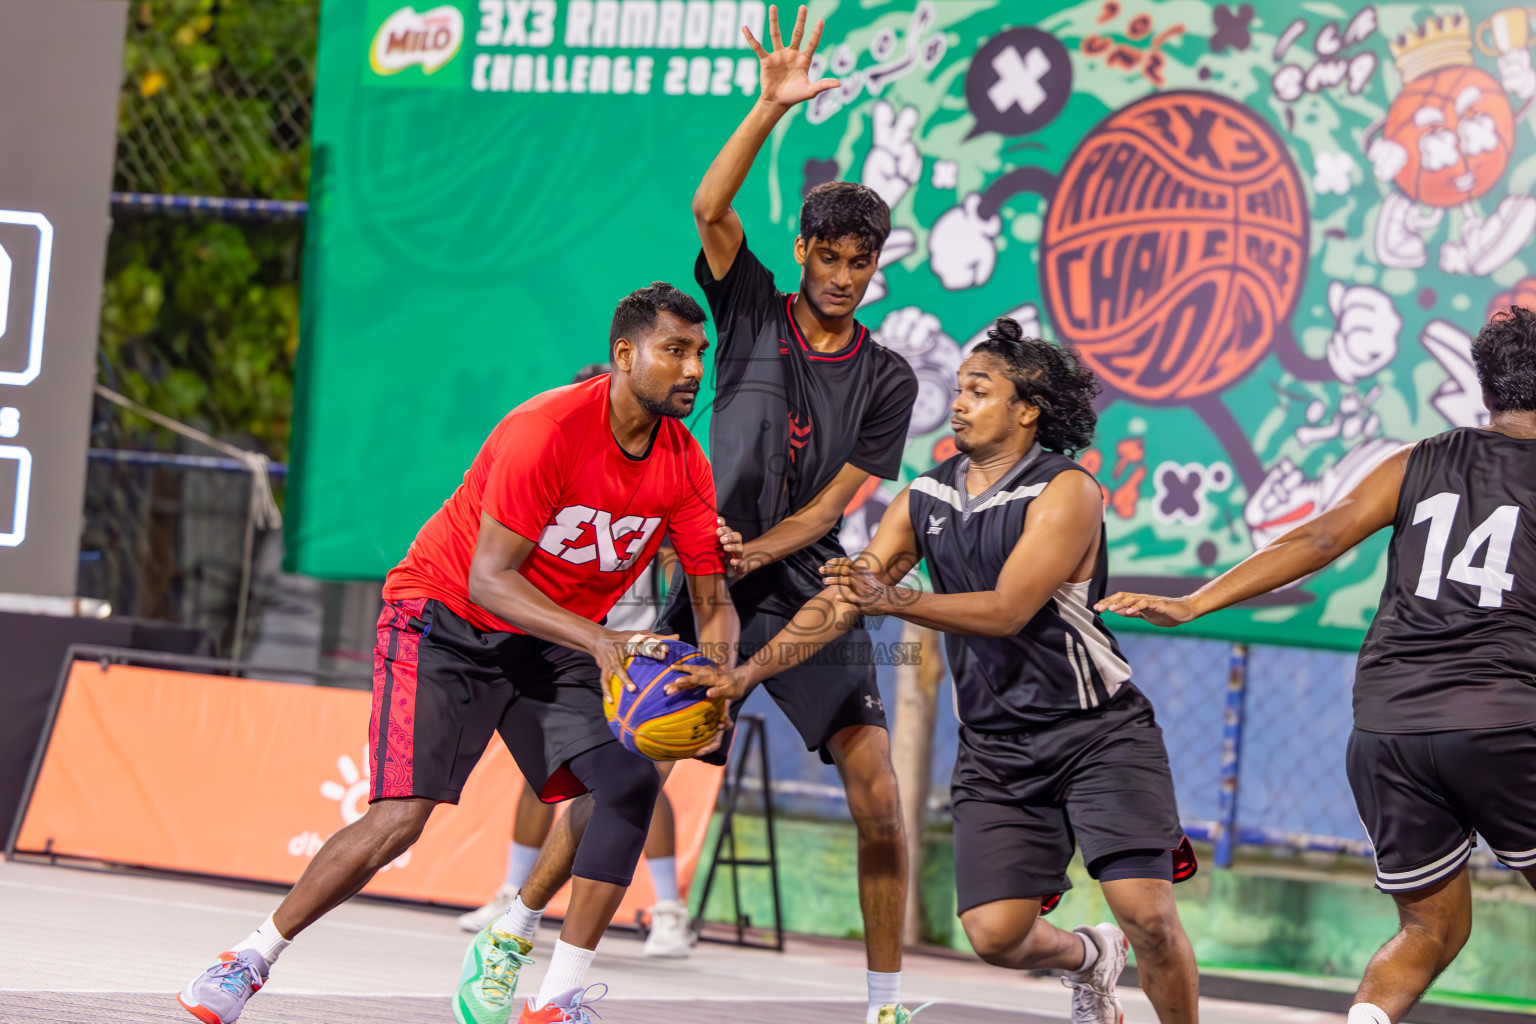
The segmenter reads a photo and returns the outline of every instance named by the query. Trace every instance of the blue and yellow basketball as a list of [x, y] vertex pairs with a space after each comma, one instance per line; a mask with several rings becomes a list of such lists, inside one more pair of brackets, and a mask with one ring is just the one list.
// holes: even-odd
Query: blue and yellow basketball
[[665, 686], [686, 676], [678, 667], [685, 664], [710, 665], [709, 660], [696, 647], [676, 640], [665, 641], [666, 656], [660, 660], [640, 653], [627, 658], [625, 668], [637, 690], [631, 694], [616, 674], [606, 681], [603, 694], [605, 715], [617, 739], [629, 750], [659, 762], [691, 758], [714, 738], [723, 712], [719, 702], [703, 698], [703, 689], [689, 689], [668, 696]]

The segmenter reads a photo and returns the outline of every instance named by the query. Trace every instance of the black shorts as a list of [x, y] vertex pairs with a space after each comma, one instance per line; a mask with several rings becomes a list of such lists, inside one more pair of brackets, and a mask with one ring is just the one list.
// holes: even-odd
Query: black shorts
[[1095, 878], [1098, 865], [1118, 854], [1140, 851], [1173, 850], [1173, 881], [1192, 877], [1198, 865], [1179, 823], [1174, 787], [1162, 734], [1148, 699], [1128, 683], [1116, 697], [1095, 711], [1074, 715], [1033, 732], [985, 733], [962, 727], [952, 784], [957, 912], [1003, 899], [1041, 899], [1046, 912], [1071, 885], [1066, 871], [1077, 843]]
[[[418, 598], [386, 602], [378, 622], [369, 749], [371, 777], [370, 800], [415, 796], [456, 804], [465, 781], [479, 762], [493, 733], [499, 733], [529, 784], [548, 803], [578, 795], [587, 789], [563, 766], [571, 758], [615, 739], [604, 718], [597, 665], [591, 656], [523, 634], [481, 631], [436, 600]], [[636, 754], [637, 767], [650, 762]]]
[[1354, 730], [1347, 749], [1347, 772], [1359, 814], [1375, 850], [1378, 889], [1390, 893], [1407, 893], [1431, 887], [1458, 873], [1470, 856], [1474, 830], [1505, 866], [1522, 870], [1536, 866], [1536, 723], [1507, 728], [1393, 735]]
[[[858, 627], [824, 648], [811, 659], [763, 682], [763, 687], [800, 734], [808, 750], [817, 751], [824, 764], [834, 763], [828, 744], [839, 731], [853, 725], [869, 725], [888, 729], [886, 715], [878, 688], [873, 645], [868, 631]], [[742, 611], [738, 662], [775, 657], [781, 652], [769, 648], [769, 642], [790, 622], [788, 618], [767, 612]], [[701, 759], [714, 764], [724, 764], [730, 748], [729, 736], [716, 753]], [[738, 702], [731, 707], [732, 719], [745, 702]], [[691, 615], [685, 632], [692, 634]], [[673, 630], [684, 633], [680, 622]]]

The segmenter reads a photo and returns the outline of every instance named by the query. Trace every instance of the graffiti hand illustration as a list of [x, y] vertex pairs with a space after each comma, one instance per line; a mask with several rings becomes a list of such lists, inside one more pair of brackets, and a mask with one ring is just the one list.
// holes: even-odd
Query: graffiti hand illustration
[[1372, 142], [1366, 154], [1372, 165], [1374, 176], [1380, 181], [1384, 183], [1393, 181], [1408, 163], [1408, 153], [1400, 143], [1377, 136]]
[[1536, 197], [1528, 195], [1507, 195], [1499, 204], [1492, 215], [1482, 219], [1467, 215], [1463, 220], [1459, 242], [1446, 242], [1441, 248], [1440, 269], [1447, 273], [1485, 276], [1500, 268], [1527, 244], [1536, 230]]
[[1525, 49], [1515, 49], [1498, 57], [1497, 64], [1501, 82], [1510, 96], [1523, 100], [1529, 100], [1536, 96], [1536, 70], [1533, 70], [1530, 52]]
[[890, 208], [894, 209], [908, 191], [921, 177], [923, 161], [912, 138], [920, 117], [918, 107], [906, 106], [898, 113], [886, 101], [877, 101], [872, 110], [873, 143], [862, 168], [861, 182], [878, 193]]
[[915, 306], [908, 306], [887, 314], [875, 336], [878, 342], [906, 359], [916, 374], [919, 388], [908, 430], [909, 437], [935, 431], [949, 420], [955, 377], [961, 362], [960, 347], [944, 329], [938, 317]]
[[989, 280], [997, 260], [995, 241], [1001, 230], [1001, 218], [997, 215], [984, 219], [979, 212], [981, 197], [977, 192], [967, 195], [962, 204], [947, 211], [934, 223], [929, 236], [930, 267], [947, 290], [960, 290], [981, 285]]
[[1452, 427], [1486, 426], [1490, 418], [1481, 396], [1481, 387], [1471, 355], [1471, 337], [1459, 328], [1443, 320], [1434, 320], [1425, 326], [1419, 337], [1420, 343], [1447, 373], [1448, 379], [1442, 383], [1431, 398], [1431, 403]]
[[1270, 469], [1263, 482], [1248, 500], [1243, 513], [1254, 549], [1259, 550], [1284, 534], [1319, 515], [1352, 489], [1384, 459], [1400, 448], [1403, 442], [1384, 438], [1374, 438], [1357, 445], [1315, 479], [1310, 479], [1286, 457]]
[[1423, 236], [1438, 225], [1444, 214], [1442, 209], [1432, 208], [1426, 213], [1412, 199], [1400, 192], [1392, 191], [1384, 197], [1378, 212], [1375, 242], [1377, 260], [1385, 267], [1415, 269], [1426, 265], [1427, 251]]
[[891, 231], [879, 256], [876, 273], [872, 278], [864, 298], [860, 303], [861, 307], [882, 300], [888, 293], [888, 286], [883, 269], [910, 255], [916, 249], [916, 237], [910, 229], [896, 228]]
[[1328, 303], [1337, 324], [1328, 344], [1326, 353], [1329, 366], [1338, 379], [1349, 385], [1378, 372], [1396, 358], [1402, 321], [1389, 296], [1375, 288], [1363, 285], [1347, 286], [1341, 281], [1332, 281], [1328, 289]]

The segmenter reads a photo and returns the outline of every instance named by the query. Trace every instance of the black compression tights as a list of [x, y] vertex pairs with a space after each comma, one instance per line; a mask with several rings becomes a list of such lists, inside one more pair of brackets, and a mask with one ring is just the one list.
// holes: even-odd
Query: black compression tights
[[662, 783], [653, 762], [626, 750], [615, 741], [582, 753], [567, 761], [567, 766], [592, 794], [593, 807], [589, 824], [578, 844], [572, 870], [574, 876], [628, 887], [644, 847], [650, 821]]

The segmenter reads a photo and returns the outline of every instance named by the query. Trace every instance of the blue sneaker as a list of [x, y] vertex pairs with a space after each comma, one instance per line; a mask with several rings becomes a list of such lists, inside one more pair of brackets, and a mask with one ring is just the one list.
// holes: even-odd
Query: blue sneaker
[[268, 964], [257, 951], [246, 949], [235, 952], [225, 952], [199, 976], [187, 984], [176, 997], [180, 1005], [205, 1024], [234, 1024], [238, 1019], [248, 999], [264, 985], [268, 975]]

